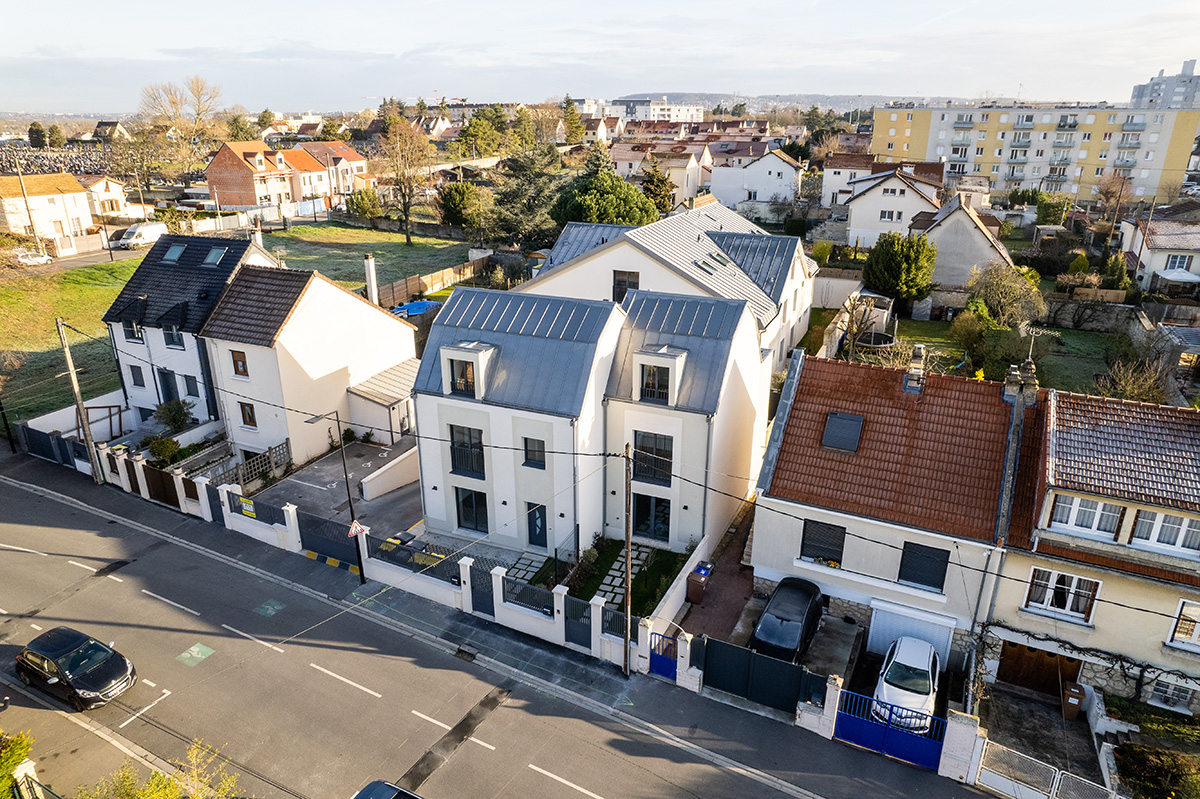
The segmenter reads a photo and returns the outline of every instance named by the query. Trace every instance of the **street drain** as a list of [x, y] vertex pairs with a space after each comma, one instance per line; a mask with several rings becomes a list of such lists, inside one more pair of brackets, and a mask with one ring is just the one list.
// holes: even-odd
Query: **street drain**
[[474, 662], [478, 654], [478, 650], [472, 647], [463, 645], [459, 647], [454, 656], [467, 662]]

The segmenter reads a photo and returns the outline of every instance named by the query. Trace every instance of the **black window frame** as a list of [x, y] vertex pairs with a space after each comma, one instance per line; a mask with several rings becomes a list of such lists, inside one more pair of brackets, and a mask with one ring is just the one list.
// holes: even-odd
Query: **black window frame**
[[184, 349], [185, 345], [182, 331], [176, 326], [172, 325], [163, 327], [164, 342], [168, 348]]
[[634, 430], [634, 439], [632, 479], [658, 485], [670, 486], [672, 479], [673, 451], [673, 437], [663, 434]]
[[199, 397], [199, 387], [197, 378], [190, 375], [183, 375], [185, 390], [185, 396], [194, 397]]
[[486, 480], [486, 470], [481, 429], [451, 424], [449, 430], [451, 465], [451, 473]]
[[825, 563], [842, 563], [847, 528], [814, 520], [805, 519], [803, 528], [800, 552], [800, 558]]
[[670, 375], [671, 367], [657, 364], [641, 364], [640, 373], [641, 388], [640, 401], [649, 403], [665, 405], [669, 403]]
[[[489, 531], [488, 526], [487, 493], [471, 488], [455, 486], [456, 523], [459, 528], [487, 534]], [[470, 500], [469, 505], [465, 500]]]
[[524, 460], [523, 465], [531, 468], [546, 469], [546, 454], [545, 441], [542, 439], [524, 437]]
[[[670, 498], [662, 497], [646, 494], [633, 493], [631, 504], [632, 517], [631, 522], [632, 535], [641, 538], [662, 542], [669, 542], [670, 536], [671, 502]], [[648, 512], [644, 514], [649, 517], [650, 525], [649, 532], [643, 532], [638, 520], [643, 516], [643, 510]], [[665, 506], [666, 525], [658, 523], [655, 518], [662, 506]], [[662, 535], [655, 535], [659, 531]]]
[[457, 359], [448, 359], [450, 372], [450, 395], [475, 397], [476, 393], [475, 370], [475, 363], [469, 360]]
[[122, 330], [126, 341], [131, 341], [144, 342], [143, 328], [136, 321], [130, 320], [122, 320]]
[[640, 283], [640, 272], [627, 271], [621, 270], [613, 270], [612, 300], [616, 303], [622, 303], [629, 290], [638, 290]]
[[146, 387], [144, 373], [141, 367], [136, 365], [130, 365], [130, 370], [131, 380], [134, 387]]
[[[898, 582], [911, 586], [943, 592], [950, 554], [949, 550], [932, 547], [907, 540], [904, 544], [898, 572]], [[933, 574], [938, 574], [938, 579], [924, 579]]]

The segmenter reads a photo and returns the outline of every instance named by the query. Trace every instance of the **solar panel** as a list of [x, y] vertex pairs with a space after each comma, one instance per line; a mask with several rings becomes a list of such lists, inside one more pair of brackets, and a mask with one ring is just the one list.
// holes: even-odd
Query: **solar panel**
[[857, 452], [863, 421], [863, 416], [833, 411], [828, 414], [821, 446], [851, 452]]

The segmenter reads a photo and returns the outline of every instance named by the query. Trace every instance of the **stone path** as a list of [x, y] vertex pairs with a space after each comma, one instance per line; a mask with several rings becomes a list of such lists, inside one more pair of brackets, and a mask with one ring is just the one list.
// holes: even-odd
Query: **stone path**
[[[614, 563], [604, 578], [596, 595], [602, 597], [607, 602], [623, 610], [624, 596], [625, 560], [623, 554]], [[631, 555], [632, 567], [632, 576], [636, 577], [639, 570], [649, 557], [652, 547], [633, 542]]]
[[547, 556], [524, 553], [520, 557], [515, 564], [508, 569], [507, 576], [523, 582], [528, 582], [547, 560]]

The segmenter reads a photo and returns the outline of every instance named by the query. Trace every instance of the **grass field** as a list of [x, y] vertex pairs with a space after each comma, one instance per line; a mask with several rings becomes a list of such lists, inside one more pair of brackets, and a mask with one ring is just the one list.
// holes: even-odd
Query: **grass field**
[[350, 226], [334, 222], [295, 226], [289, 230], [264, 235], [264, 245], [268, 251], [284, 259], [289, 267], [315, 270], [332, 279], [350, 286], [361, 286], [365, 283], [363, 256], [369, 253], [374, 255], [379, 283], [386, 284], [415, 274], [425, 274], [468, 261], [469, 243], [413, 235], [413, 247], [406, 246], [404, 234]]
[[75, 366], [79, 370], [81, 389], [86, 399], [118, 388], [118, 383], [105, 326], [100, 319], [142, 259], [136, 258], [113, 263], [81, 268], [46, 276], [0, 279], [0, 398], [11, 421], [30, 418], [67, 405], [73, 401], [68, 378], [60, 375], [66, 368], [54, 322], [55, 317], [62, 316], [65, 322], [83, 332], [67, 331]]

